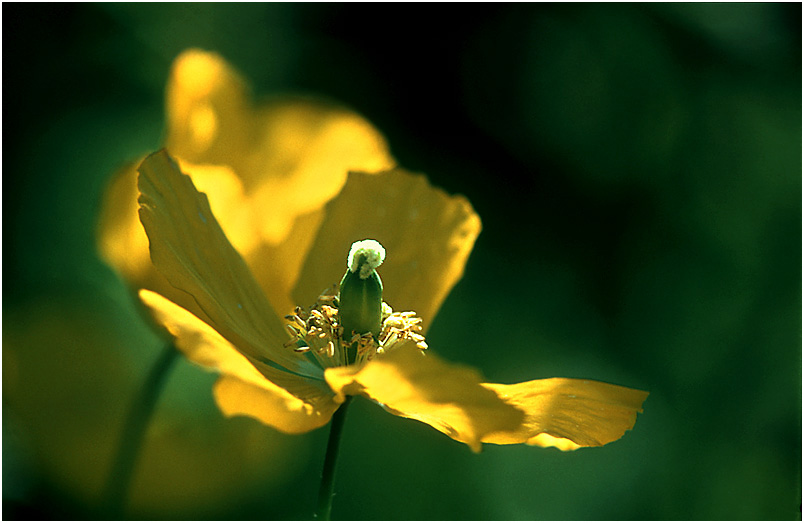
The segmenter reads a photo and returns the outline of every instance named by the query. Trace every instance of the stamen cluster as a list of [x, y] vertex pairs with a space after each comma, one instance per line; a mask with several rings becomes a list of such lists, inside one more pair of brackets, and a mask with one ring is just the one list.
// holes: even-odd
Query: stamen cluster
[[380, 347], [377, 352], [382, 352], [384, 348], [391, 346], [401, 340], [410, 340], [414, 341], [419, 349], [425, 351], [428, 347], [424, 336], [420, 334], [422, 330], [422, 319], [416, 315], [414, 311], [398, 312], [393, 312], [388, 306], [389, 314], [385, 316], [385, 302], [383, 302], [384, 307], [383, 314], [383, 321], [382, 330], [380, 334]]
[[371, 333], [350, 333], [347, 339], [340, 323], [338, 311], [339, 303], [337, 293], [323, 293], [312, 307], [305, 308], [297, 306], [292, 314], [284, 317], [288, 322], [286, 328], [293, 338], [284, 345], [293, 348], [294, 352], [311, 354], [323, 368], [347, 365], [346, 348], [355, 343], [357, 350], [356, 364], [362, 364], [394, 348], [399, 344], [408, 340], [413, 341], [419, 350], [427, 350], [427, 344], [422, 333], [422, 320], [414, 311], [396, 312], [386, 303], [382, 302], [382, 327], [377, 340]]

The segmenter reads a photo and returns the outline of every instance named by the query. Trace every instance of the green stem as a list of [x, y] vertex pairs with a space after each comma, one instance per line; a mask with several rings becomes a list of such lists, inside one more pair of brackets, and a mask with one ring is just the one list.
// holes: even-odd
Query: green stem
[[106, 484], [103, 498], [105, 513], [111, 517], [118, 517], [122, 514], [138, 457], [144, 440], [145, 433], [170, 369], [177, 356], [178, 352], [172, 343], [168, 343], [151, 369], [147, 378], [132, 405], [124, 424], [119, 446]]
[[348, 396], [343, 404], [333, 415], [322, 474], [322, 478], [319, 492], [318, 503], [318, 508], [316, 512], [317, 519], [322, 520], [330, 520], [334, 487], [334, 476], [339, 447], [347, 409], [352, 397]]

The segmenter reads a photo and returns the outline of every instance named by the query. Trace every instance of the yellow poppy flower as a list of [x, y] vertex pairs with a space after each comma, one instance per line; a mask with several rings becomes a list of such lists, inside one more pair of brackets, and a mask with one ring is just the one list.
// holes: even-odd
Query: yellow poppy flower
[[[166, 126], [163, 141], [183, 167], [190, 172], [197, 187], [207, 193], [214, 214], [241, 255], [252, 265], [253, 274], [276, 310], [285, 310], [294, 303], [291, 293], [323, 216], [323, 205], [342, 189], [349, 169], [373, 171], [389, 168], [395, 164], [383, 136], [361, 116], [332, 102], [306, 97], [276, 97], [255, 101], [244, 78], [219, 55], [192, 48], [180, 54], [170, 68], [165, 97]], [[138, 216], [137, 168], [144, 156], [119, 170], [104, 195], [99, 222], [98, 245], [101, 255], [134, 289], [150, 288], [197, 315], [204, 315], [192, 297], [172, 286], [154, 267], [149, 257], [148, 240]], [[226, 480], [224, 476], [189, 478], [182, 476], [173, 483], [174, 489], [158, 490], [165, 482], [178, 479], [173, 474], [160, 474], [161, 481], [145, 482], [131, 490], [132, 505], [166, 507], [165, 497], [179, 491], [190, 496], [172, 497], [172, 504], [192, 499], [192, 493]], [[150, 441], [137, 467], [146, 476], [160, 452], [169, 452], [174, 441], [163, 436]], [[245, 468], [239, 482], [228, 481], [227, 488], [219, 488], [205, 500], [210, 504], [231, 494], [255, 475]], [[231, 456], [229, 451], [199, 465], [213, 471], [215, 464]], [[228, 438], [246, 434], [239, 424], [222, 432]], [[180, 457], [192, 454], [193, 441], [188, 441]], [[160, 491], [156, 498], [145, 492]]]
[[[312, 308], [297, 307], [285, 323], [273, 302], [269, 300], [242, 256], [230, 242], [212, 211], [208, 199], [164, 150], [147, 157], [139, 167], [139, 215], [149, 239], [152, 263], [171, 285], [194, 299], [192, 312], [157, 293], [142, 289], [139, 296], [189, 359], [221, 373], [213, 391], [219, 407], [226, 415], [247, 415], [286, 433], [303, 433], [325, 425], [349, 395], [363, 395], [393, 414], [419, 420], [479, 452], [483, 443], [553, 446], [563, 450], [602, 445], [617, 439], [633, 426], [647, 392], [586, 380], [555, 378], [508, 385], [484, 383], [477, 370], [446, 363], [428, 352], [422, 335], [448, 292], [462, 274], [464, 265], [480, 229], [480, 221], [465, 198], [450, 196], [429, 186], [424, 178], [396, 169], [375, 174], [350, 173], [340, 193], [326, 205], [291, 294], [300, 303], [317, 302]], [[384, 303], [380, 327], [365, 336], [341, 333], [337, 297], [318, 294], [339, 280], [345, 266], [342, 261], [354, 239], [375, 238], [389, 251], [382, 273], [386, 301], [410, 313], [395, 313]], [[358, 352], [349, 357], [344, 350], [354, 341]]]

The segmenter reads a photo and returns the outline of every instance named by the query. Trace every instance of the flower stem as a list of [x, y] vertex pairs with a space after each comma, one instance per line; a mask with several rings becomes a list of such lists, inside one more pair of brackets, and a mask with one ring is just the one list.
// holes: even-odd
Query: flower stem
[[334, 414], [332, 418], [330, 431], [322, 474], [318, 500], [318, 508], [316, 512], [317, 519], [322, 520], [330, 520], [334, 487], [334, 476], [340, 441], [348, 406], [353, 397], [348, 396], [342, 405]]
[[172, 342], [164, 347], [132, 405], [125, 420], [119, 446], [105, 488], [103, 499], [105, 513], [110, 517], [119, 517], [123, 510], [135, 467], [144, 439], [145, 433], [159, 396], [163, 388], [168, 373], [178, 353]]

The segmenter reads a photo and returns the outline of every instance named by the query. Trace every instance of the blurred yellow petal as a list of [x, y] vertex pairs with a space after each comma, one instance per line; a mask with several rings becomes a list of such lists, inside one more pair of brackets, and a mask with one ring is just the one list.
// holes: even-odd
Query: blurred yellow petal
[[[321, 202], [306, 204], [307, 192], [304, 188], [311, 179], [337, 193], [348, 169], [380, 170], [391, 167], [393, 163], [385, 138], [364, 119], [350, 111], [324, 102], [304, 98], [276, 100], [254, 105], [248, 83], [220, 55], [198, 49], [189, 49], [180, 54], [173, 63], [166, 90], [167, 136], [165, 145], [177, 158], [200, 164], [230, 165], [243, 179], [249, 190], [267, 179], [275, 179], [278, 188], [294, 188], [298, 192], [290, 199], [303, 201], [300, 213], [309, 212]], [[321, 187], [312, 187], [314, 193], [320, 191]]]
[[39, 298], [27, 301], [3, 312], [2, 347], [2, 375], [3, 429], [24, 439], [25, 447], [35, 452], [36, 464], [60, 492], [95, 503], [102, 488], [122, 420], [139, 366], [126, 355], [132, 344], [121, 336], [111, 317], [98, 314], [99, 305], [109, 307], [108, 302], [83, 295], [44, 294]]
[[245, 81], [218, 54], [192, 49], [182, 53], [173, 63], [166, 93], [167, 138], [166, 145], [177, 157], [195, 163], [214, 164], [235, 166], [250, 144], [248, 139], [252, 136], [249, 95]]
[[282, 346], [288, 339], [282, 323], [254, 279], [244, 261], [231, 245], [212, 214], [206, 196], [198, 192], [189, 177], [181, 173], [177, 165], [164, 150], [148, 156], [139, 168], [140, 206], [140, 217], [150, 240], [151, 259], [159, 271], [177, 288], [193, 296], [211, 325], [242, 352], [258, 360], [268, 359], [292, 371], [313, 376], [320, 375], [320, 371], [308, 361]]
[[177, 159], [199, 164], [227, 165], [241, 177], [249, 191], [254, 191], [257, 205], [263, 214], [259, 221], [265, 241], [272, 246], [286, 239], [295, 217], [318, 209], [341, 189], [348, 171], [356, 169], [371, 171], [391, 168], [394, 164], [384, 137], [366, 120], [352, 112], [327, 103], [304, 99], [285, 99], [253, 105], [247, 82], [217, 54], [191, 49], [181, 54], [174, 63], [167, 87], [167, 110], [168, 124], [166, 146]]
[[137, 173], [136, 169], [141, 160], [121, 168], [113, 177], [104, 195], [99, 216], [98, 247], [103, 259], [117, 270], [126, 278], [134, 282], [136, 287], [143, 287], [154, 271], [148, 251], [148, 239], [137, 216], [138, 204]]
[[429, 184], [425, 177], [397, 169], [377, 174], [351, 173], [341, 193], [326, 206], [326, 214], [293, 293], [297, 303], [307, 303], [342, 276], [346, 263], [346, 255], [353, 241], [369, 238], [379, 241], [389, 254], [381, 270], [385, 290], [384, 299], [396, 310], [415, 310], [423, 319], [426, 330], [449, 291], [462, 276], [467, 258], [481, 229], [480, 219], [464, 196], [450, 196]]
[[214, 390], [216, 402], [226, 415], [248, 415], [285, 433], [300, 433], [309, 431], [326, 424], [339, 405], [325, 382], [305, 378], [260, 365], [260, 370], [211, 327], [190, 313], [161, 296], [150, 291], [142, 290], [139, 297], [150, 309], [157, 322], [164, 326], [174, 338], [176, 346], [192, 361], [221, 373]]
[[637, 413], [642, 411], [642, 404], [648, 396], [647, 392], [595, 381], [563, 378], [551, 378], [510, 385], [496, 384], [483, 384], [487, 388], [497, 393], [501, 399], [525, 412], [523, 423], [515, 430], [497, 432], [483, 436], [483, 442], [499, 444], [526, 443], [530, 445], [554, 446], [562, 450], [573, 450], [580, 447], [601, 446], [618, 439], [635, 425]]
[[481, 385], [481, 377], [475, 369], [445, 363], [431, 354], [424, 355], [411, 342], [371, 361], [361, 368], [355, 366], [330, 368], [325, 371], [325, 377], [331, 388], [339, 394], [357, 395], [362, 394], [378, 402], [391, 412], [399, 416], [415, 419], [428, 424], [452, 438], [466, 444], [475, 451], [479, 451], [486, 435], [497, 432], [515, 430], [523, 421], [523, 413], [513, 406], [505, 403], [493, 392]]
[[349, 111], [332, 106], [305, 100], [296, 102], [286, 101], [262, 109], [260, 123], [262, 135], [246, 170], [272, 174], [261, 178], [254, 196], [261, 210], [267, 213], [262, 220], [264, 238], [270, 245], [284, 240], [295, 217], [318, 209], [337, 194], [343, 186], [350, 170], [377, 171], [393, 167], [394, 163], [383, 136], [361, 117]]

